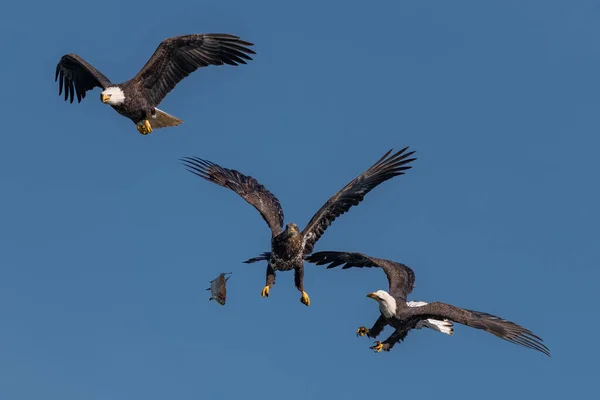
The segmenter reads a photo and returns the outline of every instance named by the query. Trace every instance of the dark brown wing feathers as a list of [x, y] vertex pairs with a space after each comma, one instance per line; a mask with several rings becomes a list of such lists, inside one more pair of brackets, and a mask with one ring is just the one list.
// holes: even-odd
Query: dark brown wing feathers
[[[549, 348], [543, 344], [543, 340], [529, 330], [515, 323], [487, 313], [460, 308], [446, 303], [435, 302], [419, 307], [404, 307], [402, 312], [407, 313], [404, 317], [398, 317], [404, 320], [414, 319], [414, 322], [430, 318], [441, 320], [446, 319], [474, 328], [484, 330], [506, 341], [539, 351], [550, 356]], [[351, 253], [328, 251], [314, 253], [305, 257], [306, 261], [319, 265], [329, 264], [326, 268], [332, 268], [343, 265], [342, 269], [354, 267], [379, 267], [383, 269], [387, 276], [390, 283], [390, 294], [396, 298], [406, 299], [407, 295], [411, 293], [414, 286], [415, 276], [411, 268], [402, 264], [372, 257], [359, 253]]]
[[59, 96], [64, 92], [64, 101], [70, 100], [71, 104], [76, 96], [79, 103], [86, 96], [86, 92], [96, 87], [105, 88], [111, 84], [110, 80], [100, 72], [76, 54], [68, 54], [63, 56], [57, 65], [55, 73], [55, 81], [59, 81]]
[[214, 65], [222, 65], [226, 64], [234, 66], [241, 64], [246, 64], [246, 60], [253, 60], [248, 54], [255, 54], [255, 52], [245, 46], [253, 46], [253, 44], [242, 40], [236, 36], [228, 34], [192, 34], [165, 39], [159, 45], [150, 59], [132, 80], [140, 90], [144, 91], [153, 105], [157, 106], [168, 93], [182, 80], [198, 68]]
[[392, 150], [390, 150], [379, 160], [371, 167], [349, 183], [342, 189], [329, 199], [324, 205], [313, 217], [309, 222], [303, 232], [306, 242], [304, 254], [311, 254], [315, 244], [323, 234], [329, 225], [339, 216], [345, 213], [353, 206], [357, 205], [363, 200], [365, 195], [380, 184], [396, 176], [404, 174], [404, 171], [412, 168], [408, 164], [417, 158], [409, 158], [415, 151], [404, 153], [409, 148], [407, 147], [389, 156]]
[[235, 170], [224, 168], [212, 162], [195, 157], [184, 157], [181, 160], [188, 171], [204, 179], [230, 189], [234, 191], [250, 204], [258, 210], [271, 229], [273, 237], [281, 233], [284, 221], [284, 215], [279, 200], [269, 191], [255, 179], [250, 176], [247, 176]]
[[441, 319], [446, 318], [461, 324], [478, 329], [484, 330], [500, 338], [510, 342], [516, 344], [539, 351], [550, 356], [550, 352], [547, 346], [542, 343], [542, 339], [527, 329], [515, 323], [487, 313], [465, 309], [444, 303], [437, 302], [421, 307], [416, 307], [411, 309], [411, 311], [421, 316], [421, 318], [430, 318]]
[[415, 274], [411, 268], [403, 264], [387, 260], [374, 258], [360, 253], [356, 253], [329, 251], [317, 252], [305, 257], [305, 261], [319, 265], [329, 264], [326, 268], [334, 268], [340, 265], [343, 265], [342, 269], [357, 267], [379, 267], [384, 271], [388, 279], [389, 285], [389, 293], [394, 297], [406, 300], [407, 296], [412, 292], [415, 280]]

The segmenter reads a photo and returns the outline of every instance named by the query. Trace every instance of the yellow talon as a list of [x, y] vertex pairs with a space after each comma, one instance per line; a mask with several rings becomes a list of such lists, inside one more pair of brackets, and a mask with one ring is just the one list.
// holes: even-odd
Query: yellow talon
[[310, 299], [307, 293], [303, 291], [302, 292], [302, 296], [300, 300], [301, 302], [307, 306], [310, 306]]
[[265, 286], [262, 290], [261, 295], [264, 299], [264, 297], [268, 297], [269, 295], [269, 288], [270, 290], [269, 286]]
[[380, 341], [376, 341], [374, 346], [369, 347], [377, 352], [381, 352], [382, 348], [383, 350], [383, 345]]
[[144, 121], [137, 124], [136, 126], [139, 133], [143, 135], [146, 135], [152, 132], [152, 128], [150, 123], [148, 120], [144, 120]]
[[362, 326], [358, 328], [356, 332], [356, 335], [362, 337], [366, 335], [368, 335], [369, 331], [366, 327]]

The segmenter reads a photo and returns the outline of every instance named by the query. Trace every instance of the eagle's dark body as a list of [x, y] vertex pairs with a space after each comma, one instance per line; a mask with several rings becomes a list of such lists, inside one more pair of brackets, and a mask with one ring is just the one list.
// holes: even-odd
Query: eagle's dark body
[[[529, 348], [536, 350], [550, 356], [550, 351], [543, 343], [542, 339], [534, 334], [529, 330], [512, 322], [484, 312], [465, 309], [448, 304], [439, 302], [427, 303], [423, 302], [410, 306], [407, 302], [407, 297], [412, 291], [414, 287], [415, 277], [413, 270], [406, 265], [388, 260], [380, 259], [359, 253], [328, 251], [314, 253], [306, 257], [306, 261], [320, 265], [330, 264], [326, 268], [333, 268], [343, 264], [342, 269], [357, 267], [379, 267], [385, 272], [389, 283], [389, 293], [381, 290], [366, 295], [379, 302], [381, 315], [370, 329], [362, 326], [357, 330], [357, 335], [362, 336], [366, 335], [371, 338], [377, 338], [381, 333], [387, 324], [396, 329], [383, 343], [378, 341], [371, 348], [377, 351], [388, 351], [398, 342], [404, 340], [410, 330], [419, 329], [421, 324], [429, 322], [440, 323], [448, 320], [474, 328], [484, 330], [504, 340]], [[452, 335], [454, 331], [447, 331], [448, 334]]]
[[269, 259], [269, 263], [275, 270], [284, 271], [289, 271], [303, 265], [303, 252], [304, 248], [303, 238], [301, 234], [297, 232], [291, 232], [288, 228], [271, 240], [271, 253]]
[[304, 241], [303, 236], [291, 227], [287, 227], [283, 232], [271, 239], [271, 252], [263, 253], [261, 256], [245, 261], [245, 263], [252, 263], [257, 261], [266, 260], [268, 264], [266, 272], [266, 287], [272, 287], [275, 283], [276, 271], [287, 271], [294, 270], [294, 279], [296, 288], [301, 292], [304, 292], [303, 282], [304, 272]]
[[334, 220], [362, 201], [367, 193], [380, 184], [396, 176], [404, 174], [412, 166], [406, 165], [416, 159], [410, 157], [415, 151], [407, 152], [407, 147], [393, 154], [389, 151], [372, 166], [331, 197], [312, 218], [302, 232], [295, 223], [288, 223], [283, 230], [284, 216], [279, 200], [255, 179], [240, 172], [222, 167], [209, 161], [193, 157], [187, 157], [182, 160], [189, 171], [207, 180], [234, 191], [257, 209], [271, 229], [271, 251], [243, 262], [248, 263], [267, 260], [266, 284], [262, 292], [263, 297], [269, 296], [270, 289], [275, 283], [276, 271], [285, 271], [294, 270], [295, 286], [302, 294], [301, 301], [308, 307], [310, 300], [303, 287], [304, 267], [303, 257], [312, 252], [315, 244]]
[[144, 120], [151, 119], [156, 113], [156, 106], [149, 102], [147, 98], [138, 90], [133, 82], [129, 81], [122, 84], [112, 85], [110, 86], [121, 88], [125, 96], [125, 102], [121, 105], [111, 105], [112, 108], [121, 115], [128, 118], [137, 124]]
[[[59, 96], [64, 91], [64, 99], [73, 102], [76, 97], [79, 102], [86, 97], [86, 92], [97, 87], [104, 89], [101, 95], [102, 102], [109, 104], [115, 111], [133, 121], [138, 127], [138, 131], [143, 134], [148, 134], [154, 129], [179, 125], [182, 121], [156, 108], [168, 93], [182, 80], [197, 69], [211, 65], [233, 65], [246, 64], [246, 60], [253, 60], [248, 54], [256, 54], [248, 47], [254, 44], [241, 40], [236, 36], [228, 34], [193, 34], [168, 38], [162, 41], [151, 57], [142, 68], [131, 80], [118, 84], [112, 83], [108, 78], [77, 54], [67, 54], [62, 57], [56, 67], [55, 80], [59, 81]], [[120, 88], [121, 94], [115, 90]]]

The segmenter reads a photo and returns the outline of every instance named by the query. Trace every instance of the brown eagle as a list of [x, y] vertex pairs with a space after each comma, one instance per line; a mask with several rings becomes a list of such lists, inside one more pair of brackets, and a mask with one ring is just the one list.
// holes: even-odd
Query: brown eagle
[[430, 303], [422, 302], [407, 302], [407, 296], [412, 292], [415, 280], [415, 275], [412, 269], [403, 264], [358, 253], [327, 251], [313, 253], [304, 259], [309, 262], [318, 265], [330, 264], [326, 268], [333, 268], [343, 264], [342, 270], [353, 267], [380, 267], [385, 273], [389, 283], [389, 292], [380, 290], [366, 295], [378, 302], [381, 315], [370, 330], [363, 326], [359, 327], [357, 331], [357, 337], [366, 335], [371, 338], [377, 338], [387, 324], [395, 328], [395, 332], [383, 342], [378, 341], [370, 348], [377, 352], [388, 351], [398, 342], [404, 340], [410, 330], [427, 327], [453, 336], [453, 325], [448, 320], [474, 328], [484, 330], [500, 338], [519, 345], [539, 351], [550, 356], [550, 350], [542, 343], [542, 339], [526, 329], [514, 323], [487, 313], [460, 308], [452, 305], [439, 302]]
[[302, 232], [295, 223], [288, 223], [284, 231], [284, 214], [278, 199], [255, 179], [240, 172], [222, 167], [209, 161], [193, 157], [187, 157], [180, 159], [189, 171], [209, 181], [234, 191], [258, 210], [271, 229], [271, 251], [244, 262], [251, 263], [264, 260], [268, 262], [266, 273], [266, 284], [261, 293], [262, 297], [268, 297], [270, 289], [275, 283], [275, 271], [288, 271], [293, 269], [295, 273], [295, 286], [302, 294], [301, 303], [310, 306], [310, 299], [303, 286], [304, 266], [303, 257], [311, 253], [315, 244], [334, 220], [362, 201], [365, 195], [378, 185], [396, 176], [404, 174], [404, 171], [412, 168], [408, 164], [417, 158], [410, 158], [414, 151], [407, 152], [407, 147], [393, 154], [389, 151], [372, 166], [331, 197], [311, 219]]
[[56, 67], [55, 80], [59, 82], [59, 97], [64, 92], [64, 100], [72, 103], [76, 96], [79, 103], [86, 96], [86, 92], [96, 87], [103, 89], [100, 96], [102, 102], [109, 105], [120, 114], [135, 122], [139, 134], [147, 135], [154, 129], [180, 125], [183, 121], [156, 108], [170, 91], [182, 80], [197, 69], [211, 65], [231, 65], [246, 64], [246, 60], [253, 60], [248, 54], [256, 53], [246, 47], [254, 44], [240, 40], [237, 36], [226, 34], [192, 34], [168, 38], [162, 41], [145, 65], [132, 79], [120, 84], [111, 83], [108, 78], [78, 55], [74, 54], [67, 54], [62, 57]]

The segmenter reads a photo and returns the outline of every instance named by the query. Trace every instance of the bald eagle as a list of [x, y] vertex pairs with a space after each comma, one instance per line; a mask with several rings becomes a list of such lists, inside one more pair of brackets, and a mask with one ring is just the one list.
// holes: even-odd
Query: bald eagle
[[275, 283], [275, 271], [288, 271], [293, 269], [295, 273], [295, 286], [302, 294], [300, 301], [309, 307], [310, 299], [303, 286], [304, 266], [303, 257], [311, 253], [315, 244], [334, 220], [362, 201], [365, 195], [378, 185], [398, 175], [403, 175], [405, 170], [412, 168], [408, 164], [417, 158], [410, 158], [414, 151], [407, 152], [407, 147], [391, 155], [391, 149], [382, 158], [329, 199], [313, 217], [302, 232], [295, 223], [288, 223], [283, 231], [284, 217], [279, 200], [262, 185], [253, 178], [242, 174], [238, 171], [225, 168], [206, 160], [193, 157], [186, 157], [181, 160], [189, 171], [204, 179], [234, 191], [258, 210], [271, 229], [271, 251], [243, 262], [250, 263], [266, 260], [268, 263], [266, 271], [266, 284], [261, 293], [262, 298], [269, 296], [270, 289]]
[[86, 96], [86, 92], [96, 87], [103, 89], [100, 96], [102, 102], [109, 105], [120, 114], [132, 120], [135, 124], [140, 134], [147, 135], [155, 129], [179, 125], [182, 121], [156, 108], [170, 91], [182, 80], [198, 68], [213, 65], [231, 65], [246, 64], [245, 60], [253, 60], [248, 54], [256, 54], [246, 47], [254, 44], [243, 41], [238, 37], [228, 34], [192, 34], [168, 38], [162, 41], [152, 56], [134, 78], [123, 83], [115, 84], [77, 54], [67, 54], [62, 57], [56, 67], [55, 80], [59, 82], [59, 97], [64, 92], [64, 100], [72, 102], [76, 96], [79, 103]]
[[326, 268], [333, 268], [343, 264], [342, 270], [353, 267], [380, 267], [385, 273], [389, 283], [389, 292], [381, 290], [367, 294], [368, 297], [378, 302], [381, 314], [371, 329], [362, 326], [357, 329], [357, 337], [366, 335], [370, 338], [377, 338], [387, 324], [396, 329], [393, 334], [383, 342], [378, 341], [370, 348], [377, 352], [388, 351], [398, 342], [404, 340], [410, 330], [427, 327], [453, 336], [453, 330], [451, 321], [474, 328], [484, 330], [504, 340], [539, 351], [546, 355], [550, 356], [550, 351], [542, 342], [541, 338], [535, 335], [530, 331], [514, 323], [487, 313], [460, 308], [452, 305], [439, 302], [430, 303], [422, 302], [407, 302], [407, 296], [412, 292], [415, 280], [415, 276], [412, 269], [403, 264], [358, 253], [327, 251], [313, 253], [306, 257], [306, 261], [319, 265], [329, 264]]

